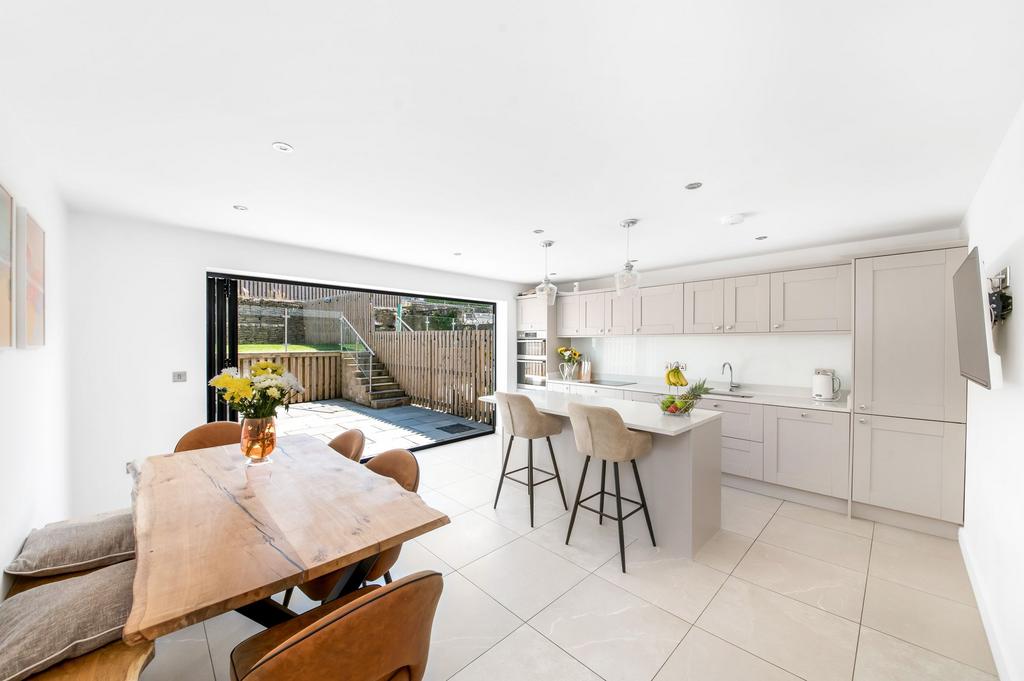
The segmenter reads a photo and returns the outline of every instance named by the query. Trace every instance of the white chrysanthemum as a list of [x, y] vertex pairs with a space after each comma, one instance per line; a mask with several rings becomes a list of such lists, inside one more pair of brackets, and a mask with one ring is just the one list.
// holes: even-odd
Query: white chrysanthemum
[[235, 377], [239, 377], [239, 371], [237, 367], [230, 367], [228, 368], [224, 368], [221, 373]]
[[294, 374], [290, 372], [285, 372], [282, 378], [287, 389], [300, 393], [305, 390]]

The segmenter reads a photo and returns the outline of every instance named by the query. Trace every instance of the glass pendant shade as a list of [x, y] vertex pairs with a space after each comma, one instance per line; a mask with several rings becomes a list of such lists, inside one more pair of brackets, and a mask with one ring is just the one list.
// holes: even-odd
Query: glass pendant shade
[[614, 277], [617, 295], [635, 293], [638, 289], [640, 276], [638, 271], [632, 263], [627, 262], [622, 269], [616, 273]]
[[537, 286], [535, 290], [539, 298], [546, 300], [547, 305], [555, 305], [558, 290], [556, 285], [551, 282], [546, 278], [542, 283]]

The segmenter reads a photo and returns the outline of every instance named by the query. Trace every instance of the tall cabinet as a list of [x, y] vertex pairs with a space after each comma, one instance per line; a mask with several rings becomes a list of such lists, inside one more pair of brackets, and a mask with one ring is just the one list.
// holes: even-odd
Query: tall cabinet
[[966, 255], [966, 248], [955, 248], [859, 259], [855, 266], [855, 338], [853, 452], [853, 499], [857, 501], [956, 523], [963, 523], [966, 416], [966, 381], [959, 375], [951, 277]]

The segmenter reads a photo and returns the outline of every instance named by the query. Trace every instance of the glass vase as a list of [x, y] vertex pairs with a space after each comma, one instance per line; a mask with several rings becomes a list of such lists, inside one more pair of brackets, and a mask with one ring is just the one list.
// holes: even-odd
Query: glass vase
[[265, 417], [263, 418], [245, 418], [242, 423], [240, 448], [243, 454], [247, 459], [247, 465], [258, 465], [271, 462], [270, 456], [276, 445], [276, 426], [274, 417]]

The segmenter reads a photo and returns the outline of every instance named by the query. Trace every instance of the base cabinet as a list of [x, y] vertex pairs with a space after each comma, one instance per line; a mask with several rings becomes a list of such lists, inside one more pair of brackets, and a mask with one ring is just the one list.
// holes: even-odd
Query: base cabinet
[[763, 443], [728, 437], [721, 437], [721, 468], [722, 472], [758, 480], [763, 480]]
[[964, 424], [878, 416], [857, 416], [854, 425], [853, 471], [854, 475], [853, 496], [856, 501], [955, 523], [963, 524], [966, 428]]
[[847, 498], [849, 487], [849, 415], [844, 413], [766, 406], [764, 412], [764, 481], [835, 497]]

